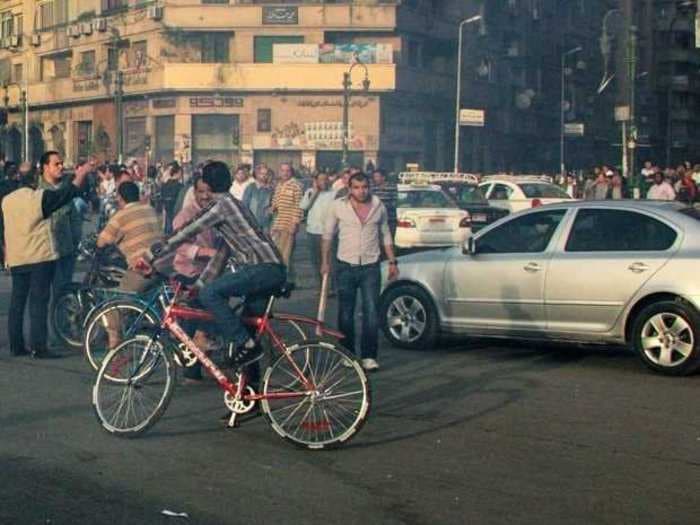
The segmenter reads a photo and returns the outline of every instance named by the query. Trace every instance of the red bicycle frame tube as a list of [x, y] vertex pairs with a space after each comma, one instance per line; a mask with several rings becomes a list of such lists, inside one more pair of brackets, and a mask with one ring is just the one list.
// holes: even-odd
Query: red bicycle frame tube
[[[238, 396], [247, 401], [256, 401], [264, 399], [286, 399], [306, 396], [307, 392], [276, 392], [248, 395], [243, 393], [245, 388], [245, 374], [241, 374], [241, 383], [232, 383], [216, 365], [194, 342], [185, 332], [176, 320], [183, 319], [202, 321], [214, 321], [213, 316], [208, 312], [189, 307], [171, 305], [166, 311], [162, 325], [190, 350], [216, 380], [220, 387], [228, 392], [233, 396]], [[308, 390], [315, 390], [315, 385], [306, 378], [295, 362], [289, 355], [285, 343], [270, 326], [266, 316], [260, 317], [250, 317], [242, 319], [245, 324], [255, 327], [258, 335], [267, 334], [274, 347], [288, 359], [295, 373], [299, 379]], [[319, 326], [323, 332], [332, 335], [337, 332], [329, 329], [325, 329], [320, 322], [301, 316], [282, 314], [275, 318], [282, 320], [290, 320], [301, 323]]]

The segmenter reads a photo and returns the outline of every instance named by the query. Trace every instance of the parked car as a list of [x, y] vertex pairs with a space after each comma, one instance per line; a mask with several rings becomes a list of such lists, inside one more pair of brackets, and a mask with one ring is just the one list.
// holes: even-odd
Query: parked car
[[508, 210], [511, 213], [543, 205], [574, 200], [563, 189], [552, 183], [551, 178], [544, 176], [515, 176], [495, 175], [485, 177], [479, 186], [490, 205]]
[[649, 369], [672, 375], [686, 375], [700, 367], [700, 279], [696, 278], [700, 260], [700, 214], [697, 209], [676, 202], [630, 201], [578, 201], [540, 207], [511, 215], [474, 235], [462, 246], [438, 252], [412, 254], [399, 259], [400, 278], [385, 285], [381, 298], [380, 320], [386, 337], [395, 345], [406, 348], [431, 348], [442, 333], [469, 336], [616, 344], [625, 344], [635, 349]]
[[397, 189], [397, 220], [395, 238], [396, 247], [402, 249], [432, 247], [448, 247], [462, 244], [467, 237], [471, 235], [471, 223], [469, 213], [461, 209], [454, 200], [444, 193], [439, 185], [419, 183], [415, 184], [398, 184]]
[[472, 233], [476, 233], [484, 227], [509, 214], [509, 211], [503, 208], [490, 205], [478, 185], [478, 180], [445, 180], [437, 183], [448, 195], [454, 199], [460, 208], [469, 212], [471, 224], [471, 229]]

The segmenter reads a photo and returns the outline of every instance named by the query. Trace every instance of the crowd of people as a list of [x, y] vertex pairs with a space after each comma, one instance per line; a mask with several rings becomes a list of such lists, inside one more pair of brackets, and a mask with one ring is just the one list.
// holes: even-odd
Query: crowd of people
[[[143, 172], [138, 162], [99, 165], [92, 160], [79, 162], [72, 171], [64, 171], [61, 156], [53, 151], [43, 154], [36, 173], [29, 164], [5, 164], [0, 189], [3, 219], [4, 261], [13, 281], [9, 324], [10, 350], [13, 355], [30, 354], [37, 358], [55, 357], [47, 328], [48, 305], [73, 278], [83, 222], [91, 210], [96, 220], [97, 248], [116, 246], [126, 260], [128, 268], [120, 290], [141, 293], [156, 283], [152, 269], [174, 272], [199, 288], [199, 303], [214, 314], [219, 332], [231, 347], [232, 361], [238, 366], [245, 366], [259, 358], [259, 347], [228, 308], [229, 298], [255, 294], [295, 280], [293, 261], [299, 227], [305, 220], [311, 262], [318, 279], [304, 285], [318, 287], [326, 273], [339, 300], [339, 325], [351, 350], [355, 347], [354, 324], [357, 291], [360, 295], [364, 331], [359, 343], [361, 363], [366, 370], [376, 370], [378, 338], [377, 310], [380, 287], [379, 260], [388, 258], [391, 278], [398, 274], [391, 236], [396, 222], [396, 185], [388, 182], [385, 172], [376, 168], [369, 174], [354, 166], [335, 173], [316, 173], [301, 180], [290, 163], [281, 164], [276, 174], [267, 165], [237, 166], [232, 175], [224, 163], [212, 161], [186, 170], [176, 162], [155, 164]], [[28, 301], [32, 328], [29, 347], [24, 344], [23, 312]], [[200, 368], [186, 369], [186, 378], [194, 383], [202, 380]], [[210, 340], [193, 326], [194, 339], [206, 347]], [[112, 347], [120, 341], [109, 335]]]
[[640, 172], [625, 177], [616, 169], [605, 165], [596, 167], [588, 175], [571, 173], [556, 180], [572, 198], [591, 200], [622, 199], [640, 199], [672, 201], [676, 200], [688, 203], [695, 203], [700, 197], [699, 189], [700, 179], [700, 164], [693, 165], [689, 162], [685, 162], [675, 168], [668, 168], [664, 169], [650, 161], [646, 161]]

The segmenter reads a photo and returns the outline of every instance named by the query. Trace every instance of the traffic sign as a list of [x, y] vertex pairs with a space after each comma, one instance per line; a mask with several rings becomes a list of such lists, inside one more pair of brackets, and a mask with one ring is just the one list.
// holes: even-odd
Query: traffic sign
[[564, 128], [565, 136], [576, 136], [580, 137], [585, 135], [585, 127], [584, 123], [566, 123]]
[[483, 127], [485, 124], [485, 111], [478, 109], [461, 109], [459, 115], [460, 125], [465, 126]]

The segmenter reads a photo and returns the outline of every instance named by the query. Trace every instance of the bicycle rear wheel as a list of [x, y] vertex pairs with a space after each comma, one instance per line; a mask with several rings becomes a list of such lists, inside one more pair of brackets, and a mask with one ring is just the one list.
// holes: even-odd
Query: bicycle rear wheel
[[126, 341], [110, 352], [103, 361], [93, 389], [92, 401], [96, 416], [105, 430], [120, 437], [135, 437], [143, 433], [156, 423], [166, 409], [172, 397], [175, 385], [175, 366], [171, 357], [161, 342], [146, 336], [140, 335]]
[[144, 304], [131, 300], [115, 300], [107, 303], [93, 314], [86, 327], [83, 342], [83, 347], [86, 359], [94, 370], [99, 370], [103, 359], [112, 348], [116, 348], [120, 343], [132, 338], [144, 328], [151, 328], [157, 326], [159, 322], [156, 314], [146, 309]]
[[[261, 405], [273, 429], [283, 438], [298, 446], [313, 449], [319, 449], [342, 445], [356, 435], [366, 420], [371, 404], [370, 386], [367, 377], [359, 364], [342, 349], [326, 342], [310, 342], [294, 345], [288, 348], [289, 354], [281, 356], [265, 373], [262, 392], [266, 397], [261, 401]], [[311, 382], [312, 387], [307, 387], [306, 382]], [[297, 369], [302, 372], [302, 377], [297, 373]]]
[[89, 293], [77, 288], [68, 288], [58, 295], [53, 304], [51, 319], [55, 335], [65, 346], [75, 349], [80, 349], [83, 343], [83, 329], [84, 319], [87, 313], [93, 305], [94, 301]]

